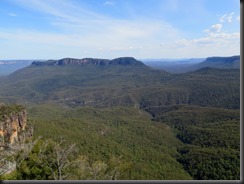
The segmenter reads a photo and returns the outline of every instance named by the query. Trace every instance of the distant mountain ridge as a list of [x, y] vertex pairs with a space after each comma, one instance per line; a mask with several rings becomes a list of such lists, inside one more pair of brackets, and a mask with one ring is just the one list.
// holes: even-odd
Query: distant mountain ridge
[[[29, 66], [19, 70], [0, 80], [0, 100], [6, 103], [9, 102], [15, 103], [19, 102], [28, 103], [44, 103], [48, 101], [72, 107], [82, 106], [103, 107], [110, 107], [119, 105], [145, 108], [151, 106], [157, 106], [181, 104], [231, 108], [235, 109], [239, 107], [240, 100], [239, 97], [239, 70], [235, 69], [212, 69], [199, 70], [179, 75], [171, 74], [162, 70], [156, 70], [131, 57], [123, 57], [111, 60], [86, 58], [82, 59], [78, 59], [66, 58], [58, 60], [49, 60], [45, 62], [34, 62]], [[228, 86], [225, 81], [229, 81]]]
[[145, 64], [153, 68], [158, 69], [164, 70], [171, 73], [185, 73], [203, 68], [210, 68], [229, 69], [239, 69], [240, 67], [240, 55], [235, 55], [237, 56], [223, 57], [209, 57], [205, 59], [203, 58], [198, 58], [186, 60], [170, 61], [145, 61], [144, 59]]
[[220, 68], [240, 68], [240, 56], [233, 56], [229, 57], [209, 57], [204, 61], [194, 66], [196, 67], [193, 68], [197, 68], [197, 69], [205, 67]]
[[240, 56], [232, 56], [230, 57], [209, 57], [203, 62], [219, 62], [232, 63], [236, 61], [239, 61], [240, 60]]
[[32, 65], [39, 66], [53, 66], [57, 65], [61, 66], [68, 65], [84, 65], [88, 64], [99, 65], [145, 65], [140, 61], [139, 61], [132, 57], [119, 57], [121, 58], [116, 58], [111, 60], [107, 59], [88, 58], [79, 59], [71, 58], [65, 58], [58, 60], [49, 60], [45, 62], [36, 61], [32, 62]]
[[0, 76], [5, 76], [10, 74], [17, 70], [25, 67], [29, 65], [34, 61], [32, 60], [0, 60]]

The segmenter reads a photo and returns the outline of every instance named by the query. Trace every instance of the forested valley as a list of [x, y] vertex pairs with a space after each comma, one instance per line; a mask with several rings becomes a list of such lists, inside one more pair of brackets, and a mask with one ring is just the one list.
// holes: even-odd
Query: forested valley
[[[86, 58], [82, 59], [67, 58], [59, 60], [51, 60], [44, 62], [34, 62], [30, 65], [15, 72], [8, 76], [0, 78], [0, 147], [1, 162], [0, 175], [1, 180], [240, 180], [240, 68], [206, 66], [206, 62], [201, 67], [193, 71], [174, 74], [160, 69], [154, 69], [131, 57], [125, 57], [112, 60]], [[228, 57], [222, 59], [224, 63], [233, 62]], [[4, 167], [11, 162], [13, 169]], [[208, 63], [214, 62], [214, 59], [207, 59]]]

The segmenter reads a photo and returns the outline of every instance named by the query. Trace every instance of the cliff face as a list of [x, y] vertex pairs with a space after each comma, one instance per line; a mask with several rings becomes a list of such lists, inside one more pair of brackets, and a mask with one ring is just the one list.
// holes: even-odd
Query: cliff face
[[26, 137], [31, 137], [33, 132], [29, 127], [27, 129], [27, 114], [26, 110], [18, 108], [15, 109], [12, 107], [2, 105], [0, 108], [0, 145], [1, 147], [10, 146], [17, 142], [21, 142], [24, 141]]
[[31, 64], [37, 66], [53, 66], [57, 65], [61, 66], [68, 65], [84, 65], [88, 64], [99, 65], [103, 65], [101, 66], [108, 65], [145, 65], [140, 61], [139, 61], [132, 57], [121, 57], [112, 60], [104, 59], [86, 58], [80, 59], [70, 58], [66, 58], [58, 60], [49, 60], [45, 62], [35, 61]]

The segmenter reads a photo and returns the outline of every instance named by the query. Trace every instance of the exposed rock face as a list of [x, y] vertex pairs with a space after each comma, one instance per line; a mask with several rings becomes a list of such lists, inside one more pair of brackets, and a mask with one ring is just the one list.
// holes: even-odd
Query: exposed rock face
[[59, 65], [77, 64], [81, 65], [82, 64], [87, 64], [102, 65], [108, 65], [109, 61], [110, 60], [104, 59], [97, 59], [89, 58], [79, 59], [67, 58], [63, 58], [65, 59], [58, 60], [57, 63]]
[[35, 61], [31, 64], [37, 66], [51, 66], [58, 65], [62, 66], [67, 65], [84, 65], [88, 64], [99, 65], [103, 66], [104, 65], [141, 65], [145, 65], [140, 61], [139, 61], [132, 57], [121, 57], [112, 60], [104, 59], [86, 58], [81, 59], [67, 58], [62, 59], [58, 60], [49, 60], [45, 62]]
[[10, 146], [17, 142], [21, 142], [25, 140], [26, 137], [32, 137], [33, 131], [33, 129], [27, 128], [27, 114], [26, 110], [22, 109], [17, 112], [13, 111], [14, 112], [7, 113], [6, 106], [1, 106], [1, 110], [0, 115], [1, 115], [0, 120], [0, 145], [1, 147]]

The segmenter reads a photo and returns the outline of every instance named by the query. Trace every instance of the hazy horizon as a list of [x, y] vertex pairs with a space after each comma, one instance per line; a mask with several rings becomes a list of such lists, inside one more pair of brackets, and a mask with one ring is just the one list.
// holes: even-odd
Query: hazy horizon
[[[171, 58], [136, 58], [134, 59], [145, 61], [149, 60], [156, 61], [162, 60], [163, 61], [178, 61], [183, 60], [200, 59], [205, 59], [211, 57], [224, 57], [241, 56], [239, 55], [234, 55], [224, 56], [212, 55], [214, 56], [202, 57], [193, 57]], [[103, 59], [108, 59], [110, 58], [105, 58], [91, 57], [87, 56], [89, 57], [76, 58], [78, 57], [70, 57], [56, 58], [58, 59], [51, 58], [45, 59], [41, 58], [31, 59], [32, 58], [28, 59], [21, 58], [13, 59], [1, 59], [0, 57], [0, 62], [9, 61], [30, 61], [37, 60], [42, 61], [53, 60], [51, 59], [56, 60], [57, 60], [65, 58], [69, 58], [80, 59], [86, 58]], [[134, 57], [132, 56], [118, 56], [120, 57], [115, 57], [117, 58], [122, 57]], [[111, 59], [115, 59], [115, 58], [111, 58]]]

